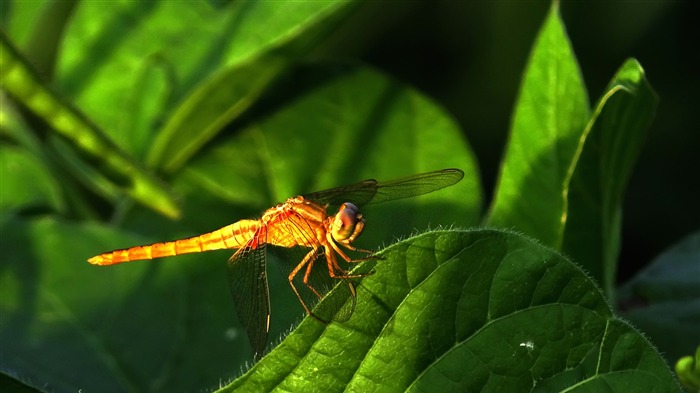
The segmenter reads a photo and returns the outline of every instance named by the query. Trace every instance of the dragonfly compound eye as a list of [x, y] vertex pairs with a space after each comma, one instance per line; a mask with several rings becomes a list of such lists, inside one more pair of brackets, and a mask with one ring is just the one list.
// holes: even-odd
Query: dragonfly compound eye
[[344, 240], [350, 238], [354, 233], [358, 223], [364, 221], [361, 214], [359, 213], [359, 209], [353, 203], [344, 203], [340, 208], [338, 213], [336, 214], [332, 229], [333, 238], [337, 240]]

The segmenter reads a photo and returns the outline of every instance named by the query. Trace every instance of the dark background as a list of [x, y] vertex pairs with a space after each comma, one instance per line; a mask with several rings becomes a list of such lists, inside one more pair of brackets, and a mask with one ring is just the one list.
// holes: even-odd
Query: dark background
[[[564, 1], [561, 5], [561, 14], [582, 72], [592, 107], [625, 59], [633, 57], [639, 60], [660, 100], [656, 117], [649, 131], [647, 142], [630, 179], [623, 205], [623, 240], [618, 281], [623, 282], [665, 249], [700, 227], [700, 134], [698, 125], [700, 69], [696, 60], [698, 30], [698, 2], [672, 1], [578, 2]], [[550, 6], [550, 1], [413, 2], [389, 2], [364, 8], [347, 29], [348, 33], [333, 44], [331, 50], [347, 56], [359, 58], [414, 86], [447, 108], [459, 123], [478, 157], [486, 201], [490, 201], [508, 134], [514, 103], [517, 97], [521, 76], [536, 35]]]

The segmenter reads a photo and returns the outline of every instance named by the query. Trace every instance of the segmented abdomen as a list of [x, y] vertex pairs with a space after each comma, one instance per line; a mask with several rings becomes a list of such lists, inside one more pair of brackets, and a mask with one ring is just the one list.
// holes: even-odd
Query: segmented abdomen
[[163, 242], [117, 250], [95, 256], [89, 259], [88, 263], [99, 265], [108, 265], [137, 260], [143, 260], [220, 249], [237, 249], [243, 247], [253, 236], [260, 225], [259, 220], [242, 220], [235, 223], [211, 232], [194, 237], [167, 242]]

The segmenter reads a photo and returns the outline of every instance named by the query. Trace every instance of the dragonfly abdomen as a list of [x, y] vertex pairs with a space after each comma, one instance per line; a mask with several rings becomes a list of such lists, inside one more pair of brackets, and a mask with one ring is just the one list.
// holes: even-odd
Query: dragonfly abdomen
[[102, 265], [110, 265], [129, 261], [144, 260], [220, 249], [234, 249], [243, 247], [253, 235], [260, 225], [258, 220], [242, 220], [235, 223], [219, 229], [215, 231], [190, 238], [141, 246], [137, 246], [126, 249], [116, 250], [93, 257], [88, 260], [91, 264]]

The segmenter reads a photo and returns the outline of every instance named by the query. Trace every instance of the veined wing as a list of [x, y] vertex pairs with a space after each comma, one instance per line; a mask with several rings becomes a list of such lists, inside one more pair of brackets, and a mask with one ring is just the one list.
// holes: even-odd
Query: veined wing
[[373, 204], [425, 194], [450, 186], [460, 181], [464, 175], [463, 171], [456, 169], [445, 169], [437, 171], [429, 172], [389, 181], [380, 182], [370, 179], [355, 184], [307, 194], [303, 197], [321, 204], [338, 205], [348, 201], [359, 207], [368, 204]]
[[[309, 223], [302, 219], [278, 221], [269, 228], [270, 232], [279, 231], [300, 240], [305, 244], [313, 245], [316, 249], [307, 247], [284, 248], [280, 247], [270, 247], [269, 251], [276, 257], [286, 277], [296, 269], [297, 271], [291, 283], [299, 300], [311, 314], [315, 318], [326, 323], [332, 321], [345, 321], [350, 317], [354, 309], [355, 301], [355, 287], [349, 280], [331, 277], [324, 251], [327, 247], [334, 254], [332, 247], [318, 241], [315, 236], [315, 231]], [[339, 256], [335, 257], [342, 260]], [[319, 305], [322, 299], [323, 303]]]
[[[267, 250], [277, 257], [286, 276], [298, 269], [291, 282], [299, 300], [314, 317], [324, 322], [347, 320], [353, 312], [355, 301], [353, 284], [342, 279], [332, 278], [329, 273], [326, 259], [323, 253], [325, 245], [318, 242], [315, 236], [315, 232], [311, 225], [303, 219], [297, 218], [280, 220], [258, 228], [248, 243], [230, 258], [227, 265], [228, 279], [235, 307], [239, 320], [246, 330], [256, 360], [262, 357], [267, 343], [270, 323], [270, 302], [266, 266]], [[305, 244], [310, 246], [277, 247], [267, 244], [274, 237], [276, 244]], [[282, 238], [295, 239], [285, 243]], [[339, 283], [338, 290], [330, 292]], [[314, 308], [323, 299], [324, 304]], [[309, 254], [309, 259], [303, 259]]]
[[267, 342], [270, 320], [270, 309], [269, 292], [265, 262], [266, 254], [265, 227], [260, 227], [244, 248], [239, 249], [229, 260], [227, 264], [228, 280], [236, 312], [240, 322], [245, 329], [256, 360], [262, 357]]

